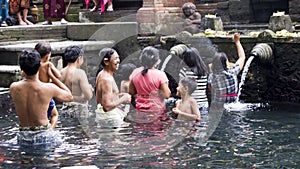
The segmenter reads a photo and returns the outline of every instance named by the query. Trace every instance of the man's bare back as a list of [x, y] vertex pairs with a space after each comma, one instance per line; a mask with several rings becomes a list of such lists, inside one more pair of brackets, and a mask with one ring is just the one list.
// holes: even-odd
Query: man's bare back
[[61, 75], [61, 80], [71, 91], [75, 102], [84, 103], [85, 103], [92, 98], [93, 94], [93, 87], [89, 84], [87, 76], [85, 72], [85, 71], [80, 68], [84, 61], [83, 57], [84, 53], [82, 49], [77, 46], [70, 46], [66, 48], [65, 53], [65, 59], [67, 63], [67, 66], [60, 71]]
[[[32, 126], [39, 126], [48, 124], [49, 122], [47, 115], [48, 106], [50, 101], [53, 97], [61, 101], [72, 101], [73, 98], [69, 89], [52, 74], [51, 70], [49, 75], [52, 80], [54, 84], [50, 83], [45, 83], [40, 81], [38, 76], [38, 72], [40, 65], [39, 53], [31, 52], [23, 51], [23, 52], [20, 58], [20, 65], [24, 79], [18, 82], [12, 83], [10, 87], [10, 91], [17, 113], [19, 117], [19, 124], [21, 127]], [[50, 66], [48, 69], [50, 70]]]

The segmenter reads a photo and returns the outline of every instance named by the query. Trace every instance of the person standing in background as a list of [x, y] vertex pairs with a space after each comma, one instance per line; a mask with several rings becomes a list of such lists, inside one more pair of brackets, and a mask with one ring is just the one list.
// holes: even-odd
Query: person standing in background
[[[101, 7], [100, 14], [104, 13], [105, 9], [108, 11], [111, 11], [109, 12], [113, 11], [113, 7], [112, 0], [93, 0], [94, 4], [94, 6], [92, 10], [91, 8], [91, 12], [95, 12], [97, 11], [99, 7]], [[107, 5], [107, 10], [106, 7], [106, 3]]]
[[46, 20], [47, 21], [43, 22], [43, 25], [52, 25], [52, 18], [56, 18], [61, 19], [61, 24], [67, 24], [67, 21], [65, 20], [66, 12], [66, 5], [64, 0], [43, 0], [43, 5], [44, 17]]

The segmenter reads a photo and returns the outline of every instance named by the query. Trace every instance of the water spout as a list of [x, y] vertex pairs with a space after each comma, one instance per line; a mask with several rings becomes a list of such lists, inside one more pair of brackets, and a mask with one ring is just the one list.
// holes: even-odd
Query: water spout
[[253, 48], [250, 53], [250, 56], [259, 57], [260, 60], [265, 62], [269, 62], [271, 59], [273, 55], [273, 51], [269, 44], [265, 43], [260, 43], [253, 47]]

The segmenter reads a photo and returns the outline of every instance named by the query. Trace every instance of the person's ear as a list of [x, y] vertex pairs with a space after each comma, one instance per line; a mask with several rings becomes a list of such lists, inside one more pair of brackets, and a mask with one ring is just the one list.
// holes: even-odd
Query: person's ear
[[103, 60], [105, 65], [108, 65], [109, 63], [109, 62], [108, 58], [104, 58]]

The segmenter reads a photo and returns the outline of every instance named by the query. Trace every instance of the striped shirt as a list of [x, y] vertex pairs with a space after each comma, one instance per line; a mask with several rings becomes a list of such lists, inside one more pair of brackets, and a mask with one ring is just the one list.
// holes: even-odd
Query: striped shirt
[[203, 103], [207, 103], [208, 101], [206, 93], [207, 85], [207, 75], [199, 77], [195, 75], [195, 73], [190, 70], [186, 67], [183, 67], [180, 71], [179, 75], [181, 79], [182, 78], [185, 77], [192, 78], [196, 80], [197, 84], [196, 90], [191, 94], [191, 98], [192, 96], [196, 101], [198, 105], [202, 104]]

